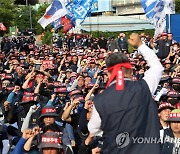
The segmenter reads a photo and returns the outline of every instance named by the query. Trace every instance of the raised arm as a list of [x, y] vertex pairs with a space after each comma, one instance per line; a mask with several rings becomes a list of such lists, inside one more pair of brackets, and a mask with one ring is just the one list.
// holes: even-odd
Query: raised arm
[[70, 114], [71, 110], [72, 110], [79, 104], [79, 100], [75, 99], [76, 100], [73, 100], [71, 104], [67, 107], [66, 108], [63, 113], [62, 116], [62, 120], [66, 121], [67, 122], [71, 122], [71, 118]]
[[157, 87], [159, 82], [162, 75], [162, 73], [164, 69], [159, 60], [157, 56], [154, 52], [154, 51], [144, 44], [142, 42], [139, 35], [135, 33], [132, 33], [130, 36], [129, 43], [135, 47], [137, 47], [140, 54], [143, 56], [147, 63], [150, 68], [145, 72], [143, 80], [144, 79], [146, 81], [152, 94], [154, 93]]
[[22, 134], [26, 129], [28, 129], [29, 126], [29, 122], [32, 114], [36, 112], [39, 107], [35, 106], [37, 105], [32, 105], [34, 106], [31, 106], [26, 116], [22, 125], [21, 130]]
[[23, 84], [22, 87], [23, 89], [27, 89], [28, 88], [28, 84], [32, 77], [32, 73], [26, 80]]

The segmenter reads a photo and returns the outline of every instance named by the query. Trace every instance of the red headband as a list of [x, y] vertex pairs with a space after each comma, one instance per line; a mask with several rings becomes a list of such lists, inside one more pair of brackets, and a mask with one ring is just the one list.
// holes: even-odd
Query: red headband
[[107, 88], [111, 82], [112, 82], [115, 77], [116, 77], [116, 90], [123, 90], [124, 88], [124, 75], [121, 69], [123, 67], [128, 68], [126, 69], [131, 69], [132, 67], [132, 65], [131, 64], [127, 62], [128, 63], [123, 63], [115, 65], [106, 69], [108, 69], [108, 71], [112, 71], [110, 79], [109, 79], [107, 84], [106, 87]]

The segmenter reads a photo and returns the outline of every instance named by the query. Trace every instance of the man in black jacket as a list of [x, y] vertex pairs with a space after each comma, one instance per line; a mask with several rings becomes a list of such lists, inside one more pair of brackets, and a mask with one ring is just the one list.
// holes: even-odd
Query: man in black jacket
[[156, 48], [158, 49], [158, 53], [157, 54], [158, 58], [162, 59], [167, 58], [168, 55], [170, 51], [170, 46], [171, 44], [167, 38], [167, 33], [163, 33], [161, 34], [162, 38], [163, 39], [158, 40], [157, 43], [157, 47]]
[[170, 123], [170, 128], [169, 128], [165, 130], [161, 130], [160, 132], [161, 138], [162, 143], [163, 141], [161, 154], [179, 154], [180, 152], [180, 109], [173, 109], [175, 110], [171, 111], [170, 115], [167, 121], [168, 122]]
[[115, 53], [106, 59], [106, 63], [108, 70], [108, 74], [109, 80], [107, 84], [107, 89], [101, 94], [97, 96], [94, 100], [94, 105], [91, 118], [88, 127], [91, 135], [97, 136], [95, 135], [103, 136], [103, 146], [102, 150], [103, 154], [107, 154], [111, 153], [116, 154], [150, 154], [154, 153], [159, 154], [160, 152], [160, 145], [153, 142], [149, 144], [145, 143], [140, 144], [134, 141], [135, 138], [141, 138], [145, 139], [148, 138], [159, 139], [159, 125], [157, 107], [155, 103], [152, 99], [151, 94], [155, 92], [163, 71], [163, 68], [157, 57], [153, 51], [140, 41], [140, 36], [134, 33], [130, 35], [129, 43], [137, 48], [147, 62], [150, 67], [145, 74], [144, 78], [138, 81], [132, 81], [132, 71], [131, 66], [125, 54], [120, 53]]

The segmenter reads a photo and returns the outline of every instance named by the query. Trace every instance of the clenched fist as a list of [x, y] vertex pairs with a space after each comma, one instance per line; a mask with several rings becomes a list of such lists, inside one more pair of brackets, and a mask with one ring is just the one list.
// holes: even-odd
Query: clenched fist
[[142, 42], [140, 37], [139, 34], [135, 33], [133, 33], [129, 36], [131, 37], [128, 39], [129, 44], [136, 48], [138, 48], [141, 44], [142, 46]]
[[30, 129], [26, 129], [23, 133], [22, 137], [27, 140], [28, 139], [33, 136], [33, 131]]

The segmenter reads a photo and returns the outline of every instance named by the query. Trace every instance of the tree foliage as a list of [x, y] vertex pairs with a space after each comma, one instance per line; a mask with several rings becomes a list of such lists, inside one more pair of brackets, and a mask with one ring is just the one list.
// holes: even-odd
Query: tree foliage
[[43, 35], [42, 42], [44, 44], [48, 44], [49, 46], [52, 42], [52, 32], [48, 31], [46, 33], [45, 31], [44, 37]]
[[16, 7], [16, 16], [14, 20], [15, 24], [18, 28], [20, 30], [25, 30], [31, 27], [30, 22], [30, 12], [31, 10], [32, 22], [32, 27], [34, 27], [36, 22], [35, 19], [35, 13], [36, 11], [31, 8], [33, 7], [29, 6], [18, 6], [20, 7]]
[[175, 0], [175, 9], [176, 13], [180, 13], [180, 1], [179, 0]]
[[[26, 5], [26, 0], [15, 0], [15, 4], [24, 5]], [[38, 2], [38, 0], [27, 0], [27, 3], [33, 5], [37, 4]]]
[[[42, 17], [45, 12], [45, 11], [49, 4], [44, 4], [40, 6], [38, 10], [34, 10], [32, 6], [21, 5], [17, 5], [13, 2], [15, 2], [15, 0], [0, 0], [0, 22], [1, 22], [5, 25], [7, 29], [6, 33], [10, 32], [9, 31], [9, 27], [13, 26], [17, 26], [17, 27], [20, 31], [29, 29], [31, 27], [30, 22], [30, 9], [31, 11], [32, 27], [34, 28], [37, 34], [40, 34], [45, 31], [50, 31], [51, 29], [51, 27], [49, 26], [44, 30], [38, 22], [38, 20]], [[1, 35], [5, 33], [5, 32], [0, 31], [0, 33]]]
[[[6, 32], [10, 31], [9, 30], [9, 27], [14, 24], [13, 20], [15, 15], [16, 10], [15, 12], [14, 0], [0, 0], [0, 22], [1, 22], [6, 26], [7, 30]], [[1, 34], [4, 33], [6, 33], [1, 31], [0, 30]]]

